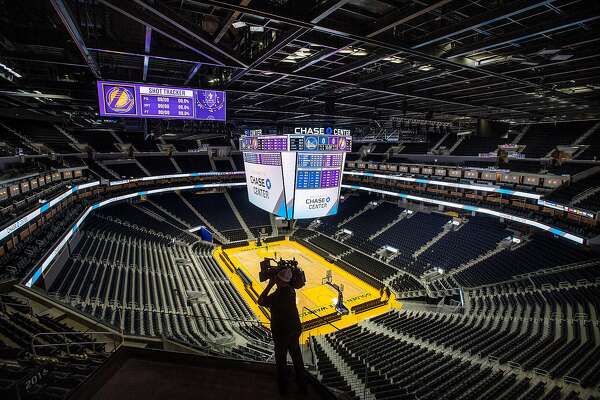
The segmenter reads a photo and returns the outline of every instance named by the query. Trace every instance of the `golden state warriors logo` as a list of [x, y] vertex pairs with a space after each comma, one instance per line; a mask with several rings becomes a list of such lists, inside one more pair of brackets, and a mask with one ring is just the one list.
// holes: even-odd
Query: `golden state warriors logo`
[[135, 92], [133, 87], [129, 86], [116, 86], [108, 85], [104, 87], [105, 93], [105, 107], [107, 113], [122, 114], [136, 114], [135, 105]]

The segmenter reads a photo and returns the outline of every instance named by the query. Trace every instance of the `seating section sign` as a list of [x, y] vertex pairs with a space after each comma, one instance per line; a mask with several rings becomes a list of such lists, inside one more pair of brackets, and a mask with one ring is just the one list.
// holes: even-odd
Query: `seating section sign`
[[145, 118], [188, 119], [226, 121], [226, 93], [222, 91], [147, 85], [146, 84], [97, 81], [100, 116]]

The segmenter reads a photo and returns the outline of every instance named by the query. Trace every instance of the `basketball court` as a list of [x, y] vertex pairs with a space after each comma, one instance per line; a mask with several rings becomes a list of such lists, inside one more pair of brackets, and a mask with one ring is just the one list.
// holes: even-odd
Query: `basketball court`
[[[262, 292], [267, 283], [259, 281], [260, 262], [266, 257], [289, 259], [295, 258], [306, 275], [306, 285], [301, 289], [297, 291], [297, 305], [302, 322], [335, 313], [339, 293], [338, 288], [342, 290], [344, 306], [348, 309], [357, 305], [380, 298], [380, 291], [296, 242], [287, 240], [270, 243], [263, 243], [259, 248], [254, 241], [246, 246], [226, 249], [218, 248], [215, 252], [214, 257], [229, 276], [240, 293], [263, 322], [268, 323], [268, 318], [256, 303], [255, 297]], [[388, 304], [363, 313], [346, 315], [333, 324], [338, 328], [343, 328], [359, 321], [387, 311], [392, 307], [398, 307], [398, 303], [392, 297]], [[322, 334], [336, 329], [326, 325], [312, 330], [311, 334]], [[230, 267], [221, 255], [226, 255], [235, 269], [240, 269], [247, 278], [245, 284], [240, 273]], [[251, 285], [247, 284], [250, 279]]]

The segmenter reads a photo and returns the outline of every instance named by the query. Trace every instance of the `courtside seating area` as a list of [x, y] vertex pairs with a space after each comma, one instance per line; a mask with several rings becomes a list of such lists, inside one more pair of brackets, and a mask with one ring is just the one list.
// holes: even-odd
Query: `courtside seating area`
[[319, 234], [316, 234], [316, 236], [309, 238], [308, 241], [316, 245], [330, 254], [334, 256], [339, 256], [343, 253], [347, 252], [352, 249], [344, 244], [327, 236]]
[[[212, 256], [212, 246], [208, 245], [200, 245], [197, 249], [196, 254], [200, 263], [206, 273], [207, 281], [207, 285], [214, 285], [214, 292], [216, 296], [220, 301], [230, 321], [250, 342], [247, 347], [254, 350], [258, 350], [258, 353], [272, 352], [272, 343], [271, 334], [258, 320], [247, 304], [239, 294], [221, 268], [216, 262]], [[242, 351], [242, 356], [245, 349], [235, 351]]]
[[[439, 281], [432, 284], [433, 290], [446, 290], [459, 286], [472, 287], [509, 280], [515, 275], [592, 259], [594, 255], [580, 246], [544, 233], [535, 233], [522, 244], [515, 246], [499, 247], [501, 241], [513, 235], [503, 224], [494, 219], [482, 216], [472, 216], [457, 230], [452, 230], [448, 225], [450, 217], [438, 214], [415, 213], [402, 217], [390, 227], [372, 239], [368, 236], [382, 225], [373, 223], [368, 215], [384, 204], [372, 210], [368, 210], [347, 223], [355, 234], [343, 242], [334, 239], [335, 228], [322, 224], [316, 228], [319, 233], [306, 234], [307, 240], [325, 251], [380, 282], [403, 270], [418, 277], [428, 270], [442, 268], [446, 273], [468, 262], [473, 265], [453, 275], [453, 281]], [[408, 276], [391, 277], [391, 286], [398, 292], [422, 290], [420, 283]], [[373, 255], [376, 250], [387, 245], [399, 250], [387, 263], [368, 256]], [[427, 243], [435, 238], [436, 242]]]
[[341, 256], [342, 260], [350, 264], [376, 278], [377, 280], [382, 281], [399, 271], [384, 263], [370, 257], [361, 252], [356, 251], [352, 251]]
[[213, 171], [209, 158], [208, 154], [197, 153], [193, 155], [186, 155], [184, 156], [180, 155], [173, 157], [181, 169], [183, 173], [200, 172], [208, 172]]
[[392, 279], [389, 285], [394, 290], [399, 293], [404, 292], [415, 291], [419, 291], [424, 289], [423, 287], [416, 279], [409, 275], [405, 274], [399, 274], [396, 278]]
[[141, 163], [141, 165], [144, 167], [153, 175], [158, 175], [177, 174], [178, 172], [175, 167], [171, 161], [170, 157], [162, 156], [139, 156], [135, 158]]

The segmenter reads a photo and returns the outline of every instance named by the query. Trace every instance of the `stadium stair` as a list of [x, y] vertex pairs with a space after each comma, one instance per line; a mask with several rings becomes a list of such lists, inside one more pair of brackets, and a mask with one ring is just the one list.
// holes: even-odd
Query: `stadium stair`
[[174, 157], [169, 157], [170, 162], [172, 163], [178, 174], [179, 173], [183, 173], [182, 169], [181, 168], [177, 162]]
[[523, 135], [524, 137], [531, 126], [532, 125], [526, 125], [512, 141], [511, 144], [518, 144], [523, 137]]
[[217, 236], [222, 243], [229, 243], [230, 241], [205, 218], [196, 208], [192, 206], [186, 198], [179, 193], [176, 193], [179, 197], [186, 205], [210, 230], [213, 234]]
[[57, 130], [59, 132], [64, 136], [68, 138], [72, 144], [76, 147], [80, 146], [80, 143], [76, 140], [77, 139], [73, 136], [67, 131], [58, 125], [56, 124], [52, 124], [53, 128]]
[[362, 214], [376, 207], [370, 202], [368, 202], [364, 207], [354, 214], [350, 216], [342, 221], [336, 226], [341, 227], [354, 219], [358, 217]]
[[406, 218], [407, 214], [406, 212], [401, 212], [394, 220], [380, 229], [369, 237], [369, 240], [372, 240], [376, 238], [380, 235], [387, 231], [387, 230], [391, 228], [397, 223], [403, 219]]
[[508, 244], [503, 242], [498, 243], [495, 249], [490, 250], [485, 253], [481, 254], [475, 258], [449, 271], [448, 274], [450, 276], [456, 275], [458, 273], [472, 267], [476, 267], [477, 264], [507, 249]]
[[147, 175], [145, 176], [150, 176], [154, 175], [143, 165], [142, 164], [137, 158], [135, 161], [135, 162], [139, 169], [140, 169]]
[[4, 130], [12, 134], [20, 139], [23, 145], [27, 147], [35, 153], [39, 154], [43, 154], [42, 153], [38, 147], [28, 138], [24, 136], [19, 132], [11, 127], [10, 127], [3, 123], [0, 123], [0, 127], [4, 128]]
[[462, 136], [448, 149], [448, 153], [446, 154], [452, 154], [452, 152], [458, 148], [466, 138], [466, 136]]
[[97, 162], [96, 165], [97, 165], [109, 175], [119, 180], [123, 178], [118, 174], [118, 173], [114, 171], [102, 162]]
[[180, 194], [182, 193], [177, 192], [177, 195], [188, 207], [211, 231], [214, 235], [218, 236], [222, 243], [229, 243], [229, 239], [228, 239], [217, 229], [193, 206], [190, 203], [185, 197]]
[[580, 136], [575, 140], [571, 143], [571, 146], [576, 146], [582, 143], [587, 140], [590, 136], [596, 133], [600, 128], [600, 121], [599, 121], [592, 126]]
[[253, 233], [249, 228], [244, 219], [235, 205], [228, 192], [226, 191], [222, 194], [224, 194], [225, 198], [232, 210], [242, 228], [248, 237], [249, 238], [253, 238], [255, 237]]
[[437, 150], [437, 148], [453, 133], [450, 131], [448, 131], [435, 143], [433, 147], [429, 149], [429, 153], [432, 153]]
[[576, 205], [586, 200], [587, 199], [592, 197], [599, 193], [600, 193], [600, 186], [596, 187], [594, 187], [586, 190], [575, 196], [569, 203], [570, 206]]
[[352, 392], [356, 393], [362, 400], [376, 400], [376, 398], [354, 372], [350, 365], [348, 364], [323, 336], [315, 336], [311, 339], [319, 345], [326, 355], [334, 364], [337, 371], [351, 388]]
[[185, 221], [181, 218], [157, 203], [157, 202], [147, 199], [146, 201], [154, 207], [158, 209], [162, 212], [167, 215], [171, 218], [175, 220], [182, 225], [188, 228], [192, 228], [189, 222]]
[[413, 253], [412, 257], [417, 258], [424, 252], [441, 239], [453, 230], [451, 224], [445, 224], [443, 230], [426, 243]]

